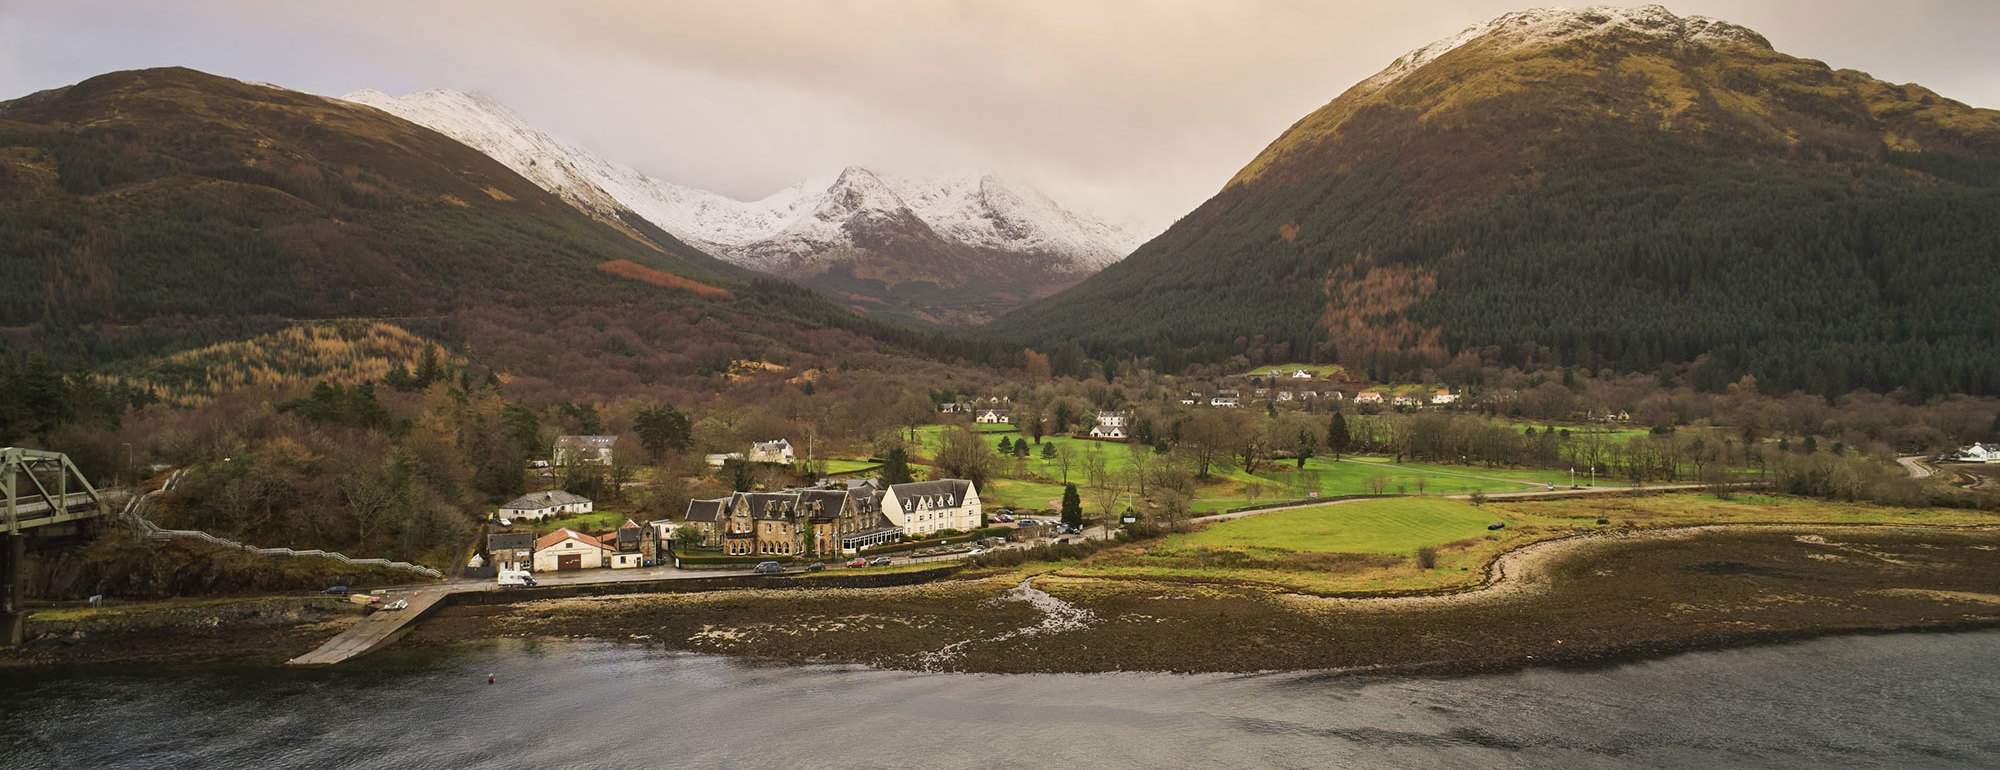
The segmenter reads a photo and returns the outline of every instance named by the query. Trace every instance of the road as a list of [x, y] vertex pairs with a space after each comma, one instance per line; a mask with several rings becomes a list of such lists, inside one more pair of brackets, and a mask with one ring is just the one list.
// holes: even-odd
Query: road
[[1934, 475], [1935, 471], [1929, 467], [1922, 464], [1923, 456], [1906, 456], [1897, 458], [1897, 462], [1903, 466], [1912, 478], [1922, 479]]

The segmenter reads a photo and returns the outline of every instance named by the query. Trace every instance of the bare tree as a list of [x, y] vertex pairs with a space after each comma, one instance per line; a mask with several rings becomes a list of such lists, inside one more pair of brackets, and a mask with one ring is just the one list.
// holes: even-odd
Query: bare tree
[[1195, 462], [1198, 478], [1208, 478], [1217, 459], [1226, 457], [1237, 444], [1237, 436], [1240, 429], [1237, 422], [1221, 410], [1204, 410], [1188, 422], [1182, 432], [1182, 444]]
[[1378, 495], [1383, 494], [1389, 483], [1389, 478], [1385, 475], [1378, 474], [1365, 480], [1364, 485], [1370, 494]]

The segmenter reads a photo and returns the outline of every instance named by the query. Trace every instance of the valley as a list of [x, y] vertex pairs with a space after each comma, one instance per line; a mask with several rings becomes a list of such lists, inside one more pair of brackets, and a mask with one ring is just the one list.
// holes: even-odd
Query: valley
[[[475, 88], [388, 94], [354, 84], [456, 83], [442, 69], [298, 78], [339, 98], [177, 66], [105, 72], [0, 100], [0, 428], [7, 506], [0, 670], [136, 665], [369, 668], [376, 660], [573, 639], [662, 654], [948, 673], [1274, 672], [1453, 677], [1547, 665], [1599, 665], [1842, 634], [1987, 629], [1999, 623], [2000, 488], [2000, 215], [2000, 113], [1784, 51], [1748, 27], [1651, 6], [1513, 11], [1407, 53], [1285, 128], [1152, 239], [1076, 204], [1144, 193], [1114, 147], [1138, 138], [1081, 126], [1097, 105], [946, 133], [948, 66], [870, 99], [925, 98], [902, 120], [786, 167], [783, 186], [739, 180], [686, 185], [662, 154], [628, 164], [634, 131], [742, 147], [769, 136], [843, 137], [841, 126], [757, 126], [734, 114], [560, 136]], [[933, 172], [979, 143], [1028, 172]], [[702, 92], [598, 96], [636, 115]], [[817, 66], [869, 68], [890, 52], [853, 50]], [[742, 68], [783, 81], [789, 58]], [[1073, 151], [1028, 158], [1053, 133]], [[1041, 84], [1050, 105], [1079, 96]]]

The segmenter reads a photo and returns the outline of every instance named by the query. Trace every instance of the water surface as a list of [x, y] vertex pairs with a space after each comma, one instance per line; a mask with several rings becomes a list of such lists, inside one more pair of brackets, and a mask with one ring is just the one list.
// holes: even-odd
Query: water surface
[[1551, 767], [2000, 767], [2000, 631], [1841, 637], [1780, 646], [1700, 653], [1590, 670], [1547, 669], [1460, 678], [1371, 678], [1293, 673], [1249, 676], [916, 674], [853, 667], [769, 665], [605, 643], [512, 640], [440, 650], [391, 651], [350, 668], [311, 671], [201, 668], [92, 670], [0, 679], [0, 768], [599, 768], [1406, 767], [1440, 768]]

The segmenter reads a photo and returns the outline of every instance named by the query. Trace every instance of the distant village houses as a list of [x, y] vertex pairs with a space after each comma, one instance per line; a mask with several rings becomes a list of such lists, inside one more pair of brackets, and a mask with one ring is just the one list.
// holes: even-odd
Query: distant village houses
[[1010, 410], [999, 408], [984, 408], [976, 411], [975, 422], [981, 424], [1012, 424]]
[[1370, 391], [1364, 391], [1357, 394], [1354, 400], [1355, 404], [1376, 404], [1378, 405], [1383, 403], [1383, 396], [1380, 392]]
[[613, 463], [613, 447], [616, 441], [616, 436], [606, 435], [563, 435], [555, 440], [552, 453], [552, 464], [558, 467], [586, 464], [608, 466]]
[[796, 454], [794, 449], [787, 439], [779, 439], [771, 441], [754, 442], [750, 451], [747, 455], [747, 461], [755, 463], [772, 463], [788, 465], [796, 461]]

